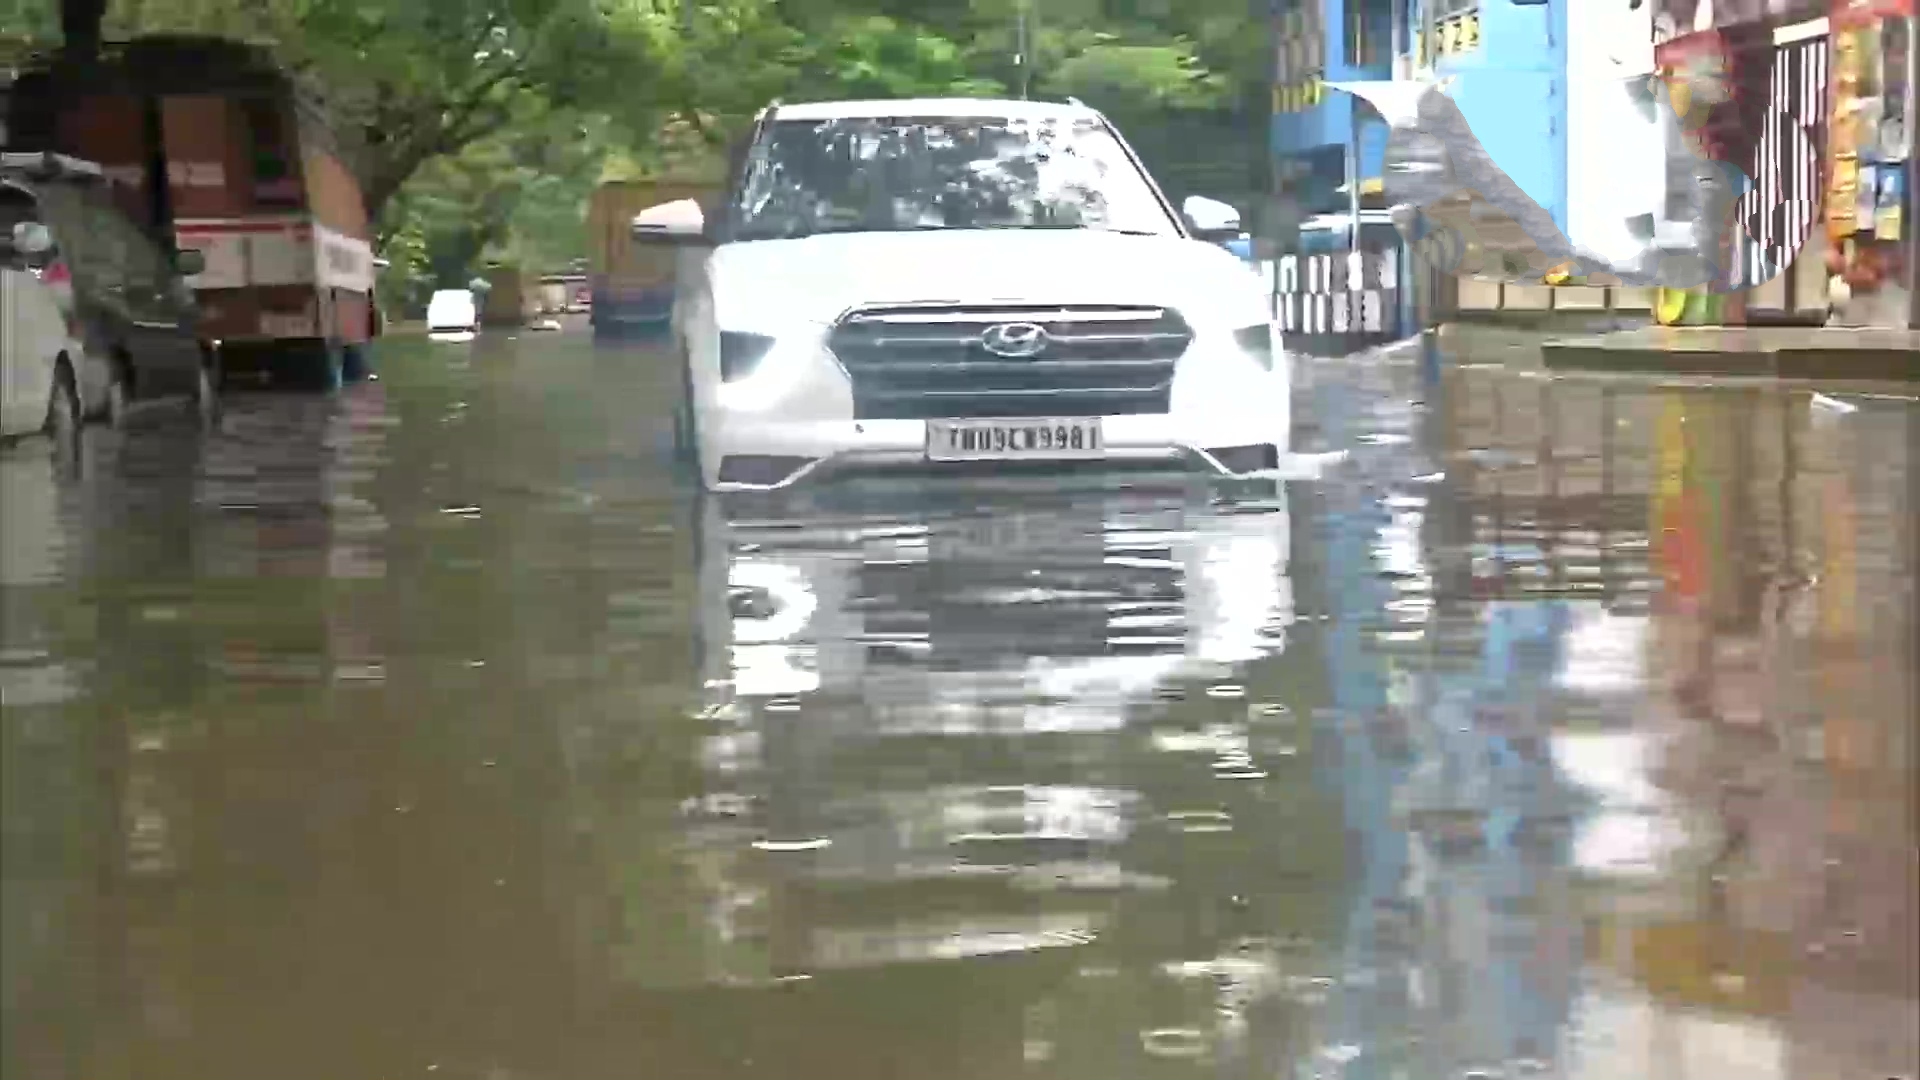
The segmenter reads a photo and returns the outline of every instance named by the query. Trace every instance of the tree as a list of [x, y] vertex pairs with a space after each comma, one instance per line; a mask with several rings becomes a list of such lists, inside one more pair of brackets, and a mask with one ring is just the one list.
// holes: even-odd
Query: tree
[[653, 61], [666, 39], [649, 19], [619, 17], [594, 0], [386, 0], [298, 0], [306, 8], [300, 45], [290, 58], [296, 68], [325, 83], [336, 126], [349, 136], [370, 213], [377, 215], [427, 161], [457, 152], [490, 134], [510, 129], [538, 129], [556, 112], [616, 99], [615, 87], [643, 100], [650, 89]]
[[509, 127], [471, 143], [460, 152], [427, 162], [388, 205], [380, 230], [380, 247], [390, 264], [382, 290], [406, 311], [423, 306], [432, 289], [466, 281], [483, 263], [497, 259], [536, 273], [563, 270], [585, 250], [586, 203], [610, 156], [609, 122], [601, 116], [568, 112], [550, 114], [542, 124]]
[[[104, 25], [110, 39], [159, 32], [211, 33], [272, 44], [278, 58], [325, 99], [394, 269], [388, 277], [464, 280], [489, 256], [518, 258], [530, 265], [568, 262], [563, 248], [581, 242], [577, 219], [595, 182], [610, 171], [631, 175], [661, 168], [669, 157], [712, 156], [770, 100], [1004, 94], [1025, 80], [1037, 97], [1079, 96], [1113, 116], [1155, 170], [1175, 180], [1195, 156], [1242, 164], [1264, 157], [1265, 133], [1251, 131], [1235, 104], [1257, 102], [1264, 118], [1266, 35], [1250, 34], [1243, 0], [551, 0], [111, 0]], [[53, 35], [59, 0], [0, 0], [0, 13], [35, 37]], [[1031, 38], [1025, 71], [1015, 62], [1016, 22], [1023, 5]]]
[[110, 37], [172, 32], [206, 33], [271, 43], [279, 60], [325, 100], [347, 155], [361, 181], [369, 212], [376, 216], [424, 164], [508, 127], [542, 124], [556, 110], [646, 99], [672, 39], [670, 24], [640, 0], [422, 0], [112, 0], [105, 22]]

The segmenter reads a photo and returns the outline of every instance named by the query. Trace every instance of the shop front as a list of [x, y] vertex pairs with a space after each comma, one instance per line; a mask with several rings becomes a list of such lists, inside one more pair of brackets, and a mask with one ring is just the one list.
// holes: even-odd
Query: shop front
[[[1667, 322], [1821, 324], [1827, 318], [1827, 287], [1817, 259], [1821, 197], [1821, 154], [1827, 110], [1827, 32], [1829, 0], [1775, 0], [1766, 4], [1664, 0], [1655, 4], [1654, 25], [1657, 99], [1667, 124], [1667, 193], [1661, 216], [1670, 222], [1690, 224], [1696, 251], [1711, 269], [1709, 286], [1663, 294], [1660, 315]], [[1720, 163], [1723, 183], [1703, 188], [1698, 178], [1701, 160]], [[1797, 259], [1815, 254], [1814, 270], [1793, 271]]]
[[1825, 236], [1832, 325], [1908, 328], [1920, 323], [1920, 307], [1916, 307], [1912, 229], [1906, 220], [1912, 184], [1912, 145], [1914, 0], [1836, 0], [1831, 12], [1831, 119], [1826, 146]]

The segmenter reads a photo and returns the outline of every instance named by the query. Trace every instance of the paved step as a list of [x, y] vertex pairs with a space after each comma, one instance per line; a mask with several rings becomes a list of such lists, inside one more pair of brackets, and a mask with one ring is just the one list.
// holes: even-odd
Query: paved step
[[1586, 336], [1563, 337], [1540, 344], [1541, 360], [1551, 369], [1834, 380], [1920, 380], [1920, 332], [1882, 329], [1757, 327], [1653, 327]]

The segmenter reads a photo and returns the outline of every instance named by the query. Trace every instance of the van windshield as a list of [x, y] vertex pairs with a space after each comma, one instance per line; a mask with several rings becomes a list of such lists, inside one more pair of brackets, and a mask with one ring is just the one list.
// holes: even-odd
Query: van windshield
[[429, 329], [468, 329], [475, 322], [476, 306], [471, 293], [463, 290], [443, 290], [433, 294], [428, 304], [427, 320]]
[[1105, 126], [1093, 120], [1030, 120], [989, 117], [858, 118], [775, 122], [752, 149], [734, 211], [736, 240], [800, 237], [824, 232], [965, 229], [1087, 229], [1156, 235], [1179, 235], [1177, 223], [1133, 159]]

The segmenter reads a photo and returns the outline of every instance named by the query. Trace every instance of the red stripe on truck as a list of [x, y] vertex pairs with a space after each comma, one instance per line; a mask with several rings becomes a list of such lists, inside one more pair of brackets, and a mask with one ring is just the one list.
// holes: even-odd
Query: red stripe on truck
[[224, 221], [214, 222], [176, 223], [175, 231], [178, 236], [236, 234], [284, 234], [289, 232], [303, 236], [311, 234], [312, 228], [310, 224], [279, 221]]

